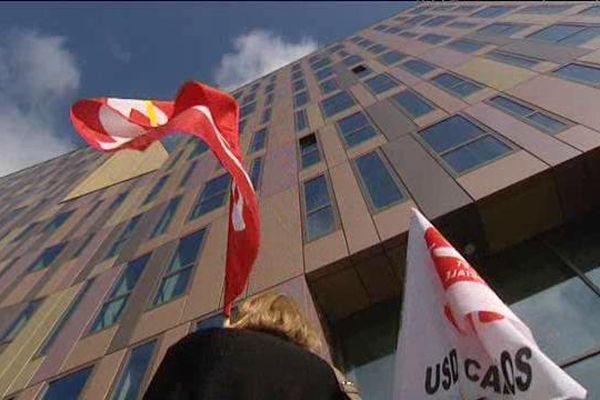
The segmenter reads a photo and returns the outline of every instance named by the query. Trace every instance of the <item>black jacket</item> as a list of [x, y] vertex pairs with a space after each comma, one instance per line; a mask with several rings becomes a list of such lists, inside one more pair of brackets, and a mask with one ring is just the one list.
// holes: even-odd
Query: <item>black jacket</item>
[[144, 397], [145, 400], [285, 400], [309, 399], [314, 400], [341, 400], [346, 398], [340, 389], [334, 373], [327, 363], [319, 357], [293, 344], [273, 335], [236, 329], [210, 329], [199, 333], [193, 333], [185, 337], [170, 348], [158, 369]]

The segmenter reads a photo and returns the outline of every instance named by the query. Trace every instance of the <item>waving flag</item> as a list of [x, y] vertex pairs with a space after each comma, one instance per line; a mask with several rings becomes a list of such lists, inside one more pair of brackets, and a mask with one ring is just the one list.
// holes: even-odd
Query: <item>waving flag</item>
[[171, 133], [185, 133], [197, 136], [206, 143], [233, 179], [230, 198], [229, 226], [225, 281], [225, 315], [230, 316], [232, 303], [242, 292], [246, 286], [249, 274], [258, 253], [260, 238], [259, 214], [255, 192], [250, 179], [243, 167], [239, 141], [239, 107], [235, 99], [226, 93], [197, 82], [187, 82], [180, 90], [174, 102], [165, 101], [110, 98], [97, 98], [80, 100], [71, 107], [71, 119], [75, 128], [90, 146], [105, 152], [112, 152], [124, 149], [144, 150], [154, 142]]
[[538, 347], [529, 329], [498, 297], [470, 265], [416, 209], [412, 219], [409, 234], [405, 291], [401, 327], [396, 356], [394, 399], [445, 400], [464, 400], [507, 399], [533, 400], [584, 399], [587, 391], [551, 361]]

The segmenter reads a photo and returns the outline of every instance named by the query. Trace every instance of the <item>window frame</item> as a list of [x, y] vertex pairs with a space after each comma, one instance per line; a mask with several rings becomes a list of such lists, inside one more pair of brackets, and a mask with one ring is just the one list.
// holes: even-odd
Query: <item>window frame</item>
[[[341, 118], [334, 121], [334, 125], [337, 132], [346, 150], [354, 148], [380, 135], [382, 135], [378, 128], [371, 119], [369, 115], [365, 111], [361, 109]], [[346, 136], [339, 125], [339, 122], [357, 114], [363, 114], [367, 121], [369, 126], [371, 126], [375, 132], [375, 135], [355, 144], [351, 145], [347, 142]], [[361, 127], [350, 132], [348, 135], [351, 135], [356, 133], [362, 129], [367, 125]]]
[[[502, 51], [498, 49], [494, 49], [489, 51], [484, 54], [485, 58], [508, 65], [515, 66], [521, 68], [530, 69], [536, 66], [544, 60], [542, 60], [531, 57], [505, 51]], [[505, 60], [503, 61], [499, 59], [494, 57], [494, 54], [498, 54], [506, 56], [510, 58], [511, 57], [518, 59], [522, 59], [528, 61], [535, 62], [535, 64], [530, 66], [517, 65], [516, 63], [510, 63]]]
[[[298, 138], [296, 142], [297, 159], [298, 167], [298, 171], [304, 171], [309, 169], [323, 162], [324, 160], [324, 153], [319, 139], [316, 130], [315, 132], [311, 132], [304, 135]], [[317, 147], [317, 151], [319, 155], [319, 161], [306, 167], [303, 167], [303, 159], [302, 148], [300, 142], [303, 139], [314, 134], [316, 142]]]
[[43, 384], [43, 388], [38, 395], [37, 400], [45, 400], [46, 396], [51, 384], [58, 381], [68, 377], [74, 375], [87, 369], [90, 369], [88, 375], [84, 384], [81, 388], [79, 394], [85, 393], [86, 390], [94, 378], [96, 370], [96, 366], [95, 364], [97, 360], [93, 360], [95, 361], [88, 362], [84, 364], [68, 370], [54, 377], [50, 380], [48, 380]]
[[[477, 93], [481, 90], [483, 90], [488, 87], [478, 82], [476, 82], [470, 79], [465, 78], [461, 75], [459, 75], [453, 72], [445, 71], [431, 77], [429, 80], [432, 84], [451, 95], [460, 99], [465, 99]], [[478, 86], [482, 88], [470, 94], [465, 96], [461, 96], [440, 84], [434, 80], [436, 78], [444, 74], [448, 74], [460, 79], [465, 82], [467, 82]], [[452, 87], [456, 87], [456, 85]]]
[[262, 185], [263, 174], [264, 170], [264, 156], [258, 156], [254, 158], [253, 158], [249, 166], [249, 174], [248, 174], [252, 182], [252, 179], [255, 165], [257, 161], [258, 159], [260, 163], [258, 175], [256, 185], [253, 181], [253, 186], [256, 193], [259, 193]]
[[[438, 71], [439, 67], [435, 65], [414, 57], [407, 60], [398, 65], [399, 67], [408, 72], [412, 75], [421, 78], [427, 75], [427, 74], [434, 73], [437, 69]], [[423, 73], [420, 73], [410, 70], [405, 64], [412, 61], [424, 64], [432, 67], [434, 68], [430, 70]]]
[[560, 70], [567, 67], [571, 65], [581, 66], [598, 70], [600, 74], [600, 65], [596, 65], [580, 62], [569, 62], [569, 63], [562, 65], [555, 69], [551, 71], [553, 76], [557, 77], [557, 78], [576, 83], [589, 87], [594, 88], [600, 88], [600, 83], [590, 83], [590, 82], [575, 78], [557, 74]]
[[[294, 129], [296, 133], [297, 134], [298, 134], [304, 131], [309, 128], [308, 114], [307, 113], [305, 108], [301, 108], [303, 109], [294, 110]], [[300, 130], [299, 127], [299, 119], [300, 121], [299, 115], [303, 115], [304, 126]]]
[[[527, 35], [526, 39], [544, 43], [546, 43], [564, 46], [577, 47], [581, 47], [587, 44], [587, 42], [594, 40], [600, 40], [600, 24], [594, 24], [582, 22], [576, 22], [558, 21], [550, 25], [545, 26], [538, 30]], [[551, 41], [543, 39], [536, 38], [532, 36], [560, 25], [565, 26], [570, 26], [582, 28], [578, 31], [570, 34], [556, 41]], [[576, 35], [577, 35], [590, 28], [595, 28], [599, 31], [598, 35], [594, 38], [590, 38], [585, 42], [577, 44], [573, 44], [569, 43], [565, 44], [564, 41]]]
[[[340, 90], [339, 92], [322, 99], [319, 102], [319, 107], [325, 120], [334, 118], [334, 116], [346, 111], [352, 109], [357, 106], [357, 102], [353, 95], [346, 90]], [[325, 102], [334, 98], [338, 96], [342, 96], [345, 94], [353, 103], [348, 107], [338, 110], [331, 115], [327, 115], [324, 104]]]
[[[166, 234], [171, 224], [174, 217], [176, 216], [179, 209], [183, 195], [177, 195], [172, 198], [167, 202], [166, 206], [157, 221], [153, 228], [149, 238], [151, 240]], [[174, 211], [168, 214], [167, 213], [170, 208], [173, 203]], [[167, 224], [160, 230], [160, 233], [158, 229], [163, 223]], [[163, 222], [164, 219], [168, 217], [166, 216], [169, 215], [167, 222]]]
[[134, 350], [140, 347], [148, 344], [154, 342], [151, 356], [148, 361], [145, 371], [139, 383], [138, 394], [137, 398], [139, 399], [144, 392], [150, 382], [151, 377], [150, 375], [153, 369], [152, 367], [155, 362], [159, 352], [161, 343], [160, 337], [153, 336], [153, 337], [145, 339], [128, 348], [127, 354], [120, 364], [116, 374], [113, 378], [110, 387], [109, 387], [107, 399], [109, 400], [113, 400], [117, 394], [117, 390], [121, 384], [121, 380], [123, 379], [123, 375], [131, 359]]
[[[414, 121], [419, 118], [423, 117], [440, 109], [433, 102], [423, 96], [419, 93], [407, 87], [402, 90], [389, 96], [389, 99], [393, 105], [399, 109], [402, 113], [406, 115], [406, 117]], [[412, 116], [405, 107], [400, 104], [396, 101], [394, 97], [405, 92], [410, 92], [414, 95], [420, 100], [432, 108], [429, 112], [419, 116]]]
[[[266, 127], [258, 130], [254, 132], [249, 145], [249, 150], [248, 154], [253, 154], [258, 152], [263, 151], [267, 148], [268, 142], [268, 130]], [[262, 133], [263, 131], [264, 138], [262, 141], [263, 143], [261, 147], [257, 149], [255, 149], [255, 142], [257, 134]]]
[[[328, 171], [323, 172], [305, 179], [300, 182], [300, 189], [301, 197], [300, 195], [302, 221], [301, 221], [303, 241], [304, 244], [311, 243], [334, 233], [340, 229], [341, 221], [337, 206], [337, 202], [330, 177]], [[324, 177], [329, 198], [333, 216], [333, 222], [331, 231], [309, 239], [308, 232], [308, 215], [306, 203], [306, 192], [305, 187], [306, 183], [319, 178], [322, 176]], [[311, 213], [319, 211], [328, 206], [324, 206], [316, 210], [312, 210]]]
[[223, 204], [204, 213], [196, 215], [196, 211], [195, 210], [200, 208], [204, 201], [204, 194], [206, 190], [209, 183], [228, 174], [229, 173], [223, 173], [212, 178], [205, 182], [195, 201], [190, 209], [189, 214], [187, 220], [188, 222], [202, 217], [208, 214], [216, 211], [222, 208], [228, 204], [229, 196], [228, 198], [227, 194], [231, 189], [232, 178], [229, 176], [229, 181], [227, 187], [224, 191], [220, 191], [206, 198], [210, 199], [210, 198], [223, 194], [224, 199]]
[[[392, 90], [396, 89], [400, 87], [400, 82], [386, 72], [384, 72], [370, 77], [364, 80], [363, 83], [373, 96], [379, 96], [383, 95]], [[376, 91], [369, 83], [376, 79], [380, 78], [383, 77], [382, 79], [385, 79], [385, 85], [389, 84], [390, 81], [392, 85], [380, 91]]]

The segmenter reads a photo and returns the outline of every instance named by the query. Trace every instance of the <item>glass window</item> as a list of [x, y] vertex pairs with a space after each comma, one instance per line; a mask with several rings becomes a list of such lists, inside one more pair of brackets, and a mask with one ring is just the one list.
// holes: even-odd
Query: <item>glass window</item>
[[95, 235], [95, 233], [90, 233], [92, 234], [87, 235], [86, 239], [85, 239], [73, 254], [70, 259], [74, 259], [80, 256], [84, 249], [88, 246], [92, 239]]
[[241, 107], [240, 110], [240, 118], [242, 119], [254, 112], [256, 108], [256, 102], [252, 102]]
[[381, 44], [375, 44], [366, 50], [374, 54], [379, 54], [387, 50], [387, 47]]
[[515, 116], [529, 124], [544, 131], [555, 134], [567, 128], [567, 125], [556, 118], [549, 113], [539, 111], [514, 101], [504, 96], [496, 96], [489, 100], [491, 104], [504, 111]]
[[160, 218], [151, 235], [151, 239], [152, 238], [162, 235], [166, 232], [171, 222], [177, 211], [179, 204], [181, 200], [181, 196], [178, 196], [170, 200], [166, 208]]
[[392, 100], [404, 111], [412, 118], [417, 118], [426, 114], [434, 110], [434, 107], [430, 105], [427, 101], [423, 100], [420, 96], [409, 90], [405, 90], [393, 96], [392, 95]]
[[476, 5], [462, 5], [460, 6], [459, 6], [452, 11], [457, 12], [469, 12], [474, 10], [478, 8], [480, 6]]
[[447, 27], [455, 28], [460, 29], [470, 29], [476, 27], [478, 24], [472, 22], [468, 22], [458, 21], [457, 22], [453, 22], [447, 25]]
[[30, 267], [29, 266], [28, 272], [32, 272], [47, 268], [51, 265], [60, 254], [65, 247], [65, 243], [61, 243], [45, 249], [42, 253]]
[[324, 57], [319, 60], [311, 64], [311, 68], [316, 71], [330, 64], [331, 63], [331, 59], [328, 57]]
[[117, 197], [109, 207], [110, 210], [116, 210], [123, 202], [128, 195], [130, 193], [127, 191], [120, 193]]
[[263, 157], [258, 157], [253, 160], [253, 161], [250, 168], [250, 175], [251, 181], [255, 190], [256, 191], [260, 190], [260, 185], [262, 174]]
[[301, 92], [294, 95], [294, 108], [298, 108], [303, 106], [309, 102], [309, 98], [307, 90], [303, 92]]
[[372, 206], [376, 210], [380, 210], [404, 200], [404, 196], [397, 183], [377, 152], [371, 152], [359, 157], [354, 161], [360, 176], [361, 181]]
[[422, 26], [426, 26], [431, 27], [439, 26], [455, 18], [456, 17], [450, 16], [437, 16], [423, 23]]
[[472, 17], [485, 18], [494, 18], [507, 13], [511, 11], [516, 7], [512, 6], [491, 6], [478, 11], [470, 16]]
[[177, 156], [173, 158], [173, 159], [169, 164], [167, 167], [167, 170], [171, 170], [177, 163], [181, 157], [183, 152], [184, 151], [180, 151], [177, 155]]
[[577, 64], [569, 64], [560, 68], [553, 73], [560, 77], [567, 79], [594, 86], [600, 85], [600, 68], [585, 65]]
[[179, 187], [182, 187], [186, 185], [193, 173], [197, 165], [197, 161], [193, 161], [189, 166], [186, 171], [180, 182]]
[[417, 36], [418, 36], [418, 34], [413, 32], [404, 31], [399, 33], [398, 36], [408, 38], [413, 38]]
[[194, 219], [206, 214], [207, 213], [223, 206], [227, 200], [227, 194], [229, 191], [229, 187], [231, 179], [230, 174], [226, 173], [207, 182], [191, 214], [190, 219]]
[[271, 118], [271, 108], [267, 108], [263, 113], [261, 119], [261, 124], [265, 124], [269, 122]]
[[600, 36], [600, 26], [573, 25], [569, 24], [555, 24], [543, 29], [528, 36], [528, 38], [568, 45], [581, 45]]
[[541, 5], [537, 5], [526, 7], [520, 10], [519, 13], [526, 14], [558, 14], [563, 12], [567, 10], [573, 6], [571, 5], [560, 5], [545, 4]]
[[291, 76], [291, 78], [294, 82], [295, 81], [299, 79], [303, 78], [304, 75], [303, 72], [304, 71], [298, 70], [294, 72], [293, 72]]
[[153, 201], [157, 197], [161, 190], [163, 188], [169, 177], [169, 175], [163, 175], [152, 188], [151, 190], [146, 197], [143, 203], [144, 205], [149, 203]]
[[94, 277], [85, 282], [82, 288], [66, 310], [61, 317], [60, 321], [55, 325], [50, 334], [44, 342], [37, 354], [37, 356], [41, 356], [46, 355], [48, 351], [52, 346], [56, 340], [62, 330], [71, 317], [77, 309], [82, 300], [85, 296], [94, 282]]
[[267, 130], [268, 129], [264, 128], [254, 133], [250, 147], [250, 153], [255, 152], [261, 150], [265, 148], [266, 140]]
[[330, 76], [333, 75], [333, 71], [331, 67], [326, 67], [316, 72], [315, 75], [318, 81], [321, 81]]
[[342, 61], [345, 65], [350, 67], [351, 66], [361, 62], [364, 60], [361, 56], [357, 55], [351, 55], [347, 57]]
[[154, 340], [138, 346], [132, 349], [126, 365], [121, 374], [119, 381], [111, 398], [113, 400], [124, 400], [129, 399], [134, 400], [139, 398], [144, 380], [148, 370], [156, 345], [156, 340]]
[[352, 72], [359, 77], [362, 78], [372, 73], [372, 70], [366, 66], [362, 65], [357, 65], [351, 69]]
[[305, 215], [305, 232], [307, 240], [310, 241], [330, 233], [335, 229], [335, 224], [334, 211], [332, 205], [327, 182], [325, 176], [321, 175], [304, 183]]
[[321, 106], [324, 113], [326, 117], [330, 117], [351, 107], [356, 104], [353, 99], [347, 92], [343, 91], [339, 93], [331, 96], [321, 101]]
[[588, 8], [580, 12], [579, 14], [587, 16], [599, 16], [600, 14], [600, 5], [595, 5], [593, 6]]
[[356, 44], [361, 47], [366, 48], [374, 44], [375, 43], [371, 40], [367, 39], [363, 39]]
[[239, 127], [238, 125], [239, 134], [241, 135], [243, 132], [247, 122], [248, 121], [243, 119], [239, 121]]
[[421, 22], [430, 18], [432, 16], [430, 15], [422, 14], [424, 15], [419, 15], [412, 18], [406, 21], [405, 20], [405, 25], [415, 25]]
[[431, 44], [438, 44], [448, 39], [449, 39], [449, 37], [444, 35], [433, 34], [429, 33], [431, 34], [426, 34], [421, 36], [419, 39], [420, 41], [425, 42]]
[[388, 75], [384, 73], [385, 74], [380, 74], [376, 76], [365, 81], [366, 84], [369, 88], [374, 94], [379, 94], [398, 86], [398, 83]]
[[379, 31], [384, 31], [388, 26], [384, 24], [381, 24], [376, 26], [372, 29]]
[[405, 62], [401, 64], [404, 68], [410, 72], [415, 75], [420, 76], [424, 75], [436, 69], [436, 67], [430, 64], [423, 61], [413, 59]]
[[457, 40], [449, 43], [445, 46], [462, 52], [469, 53], [474, 52], [484, 47], [486, 45], [483, 43], [475, 42], [475, 41], [460, 39], [462, 40]]
[[388, 52], [381, 55], [378, 59], [381, 62], [386, 65], [391, 65], [402, 60], [402, 59], [406, 58], [406, 55], [398, 51], [394, 50]]
[[433, 82], [457, 96], [461, 97], [465, 97], [470, 95], [482, 89], [483, 88], [479, 85], [461, 78], [455, 75], [447, 73], [443, 73], [431, 79]]
[[294, 116], [295, 124], [295, 128], [296, 132], [300, 132], [305, 129], [307, 128], [308, 124], [306, 112], [303, 108], [302, 110], [295, 111]]
[[81, 394], [92, 371], [93, 367], [88, 367], [78, 371], [49, 383], [48, 387], [43, 396], [42, 400], [74, 400], [79, 399]]
[[[223, 314], [218, 314], [203, 320], [197, 322], [194, 328], [194, 332], [200, 332], [208, 329], [215, 328], [223, 328], [225, 319]], [[236, 314], [234, 310], [232, 310], [232, 314]]]
[[501, 52], [497, 50], [494, 50], [486, 54], [486, 57], [494, 60], [499, 61], [504, 63], [521, 67], [529, 68], [533, 67], [541, 62], [538, 60], [510, 53]]
[[4, 333], [1, 338], [0, 343], [6, 343], [12, 341], [20, 332], [35, 313], [41, 303], [41, 300], [36, 300], [28, 303], [24, 310], [20, 312], [16, 319], [15, 319]]
[[266, 97], [265, 101], [265, 105], [267, 106], [271, 106], [273, 102], [274, 98], [274, 94], [273, 93], [269, 93]]
[[337, 121], [337, 125], [347, 146], [351, 147], [361, 143], [375, 136], [377, 133], [363, 112], [358, 112], [350, 116]]
[[182, 295], [186, 292], [189, 281], [195, 265], [199, 256], [199, 252], [205, 235], [205, 229], [201, 229], [180, 239], [179, 244], [162, 278], [160, 286], [154, 301], [154, 305], [160, 305], [168, 302]]
[[479, 32], [489, 34], [502, 35], [509, 36], [522, 30], [528, 27], [528, 25], [519, 24], [511, 23], [494, 23], [479, 29]]
[[127, 242], [132, 236], [143, 214], [139, 214], [132, 218], [120, 234], [116, 241], [113, 244], [110, 249], [105, 258], [106, 259], [110, 258], [118, 254]]
[[73, 213], [74, 211], [75, 210], [70, 210], [65, 212], [64, 212], [57, 215], [45, 226], [43, 232], [47, 234], [51, 234], [63, 225]]
[[23, 230], [22, 232], [13, 239], [11, 243], [17, 242], [20, 241], [28, 236], [40, 223], [38, 222], [34, 222], [30, 224]]
[[331, 79], [324, 81], [320, 83], [320, 87], [322, 94], [326, 95], [338, 89], [338, 84], [335, 78], [331, 78]]
[[459, 115], [455, 115], [426, 129], [421, 132], [421, 137], [452, 169], [458, 173], [462, 173], [466, 171], [498, 158], [510, 151], [510, 147], [467, 119]]
[[294, 93], [299, 91], [305, 88], [306, 87], [306, 83], [304, 79], [300, 79], [298, 80], [293, 82], [292, 84], [292, 88]]
[[129, 262], [125, 267], [119, 279], [113, 288], [110, 295], [103, 305], [92, 326], [91, 333], [97, 332], [114, 324], [118, 321], [128, 301], [130, 295], [133, 291], [138, 281], [141, 276], [150, 257], [149, 253]]
[[315, 134], [310, 134], [300, 139], [299, 141], [301, 160], [302, 167], [303, 169], [313, 165], [321, 161], [321, 156], [317, 139]]

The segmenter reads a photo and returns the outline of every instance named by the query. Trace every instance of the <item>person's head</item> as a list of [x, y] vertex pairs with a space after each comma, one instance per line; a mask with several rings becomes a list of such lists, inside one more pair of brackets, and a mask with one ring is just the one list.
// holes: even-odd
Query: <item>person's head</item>
[[303, 313], [302, 313], [294, 300], [287, 296], [272, 292], [258, 295], [244, 301], [240, 306], [235, 320], [231, 325], [232, 328], [253, 330], [273, 334], [283, 338], [314, 353], [318, 353], [321, 348], [321, 341], [319, 336]]

